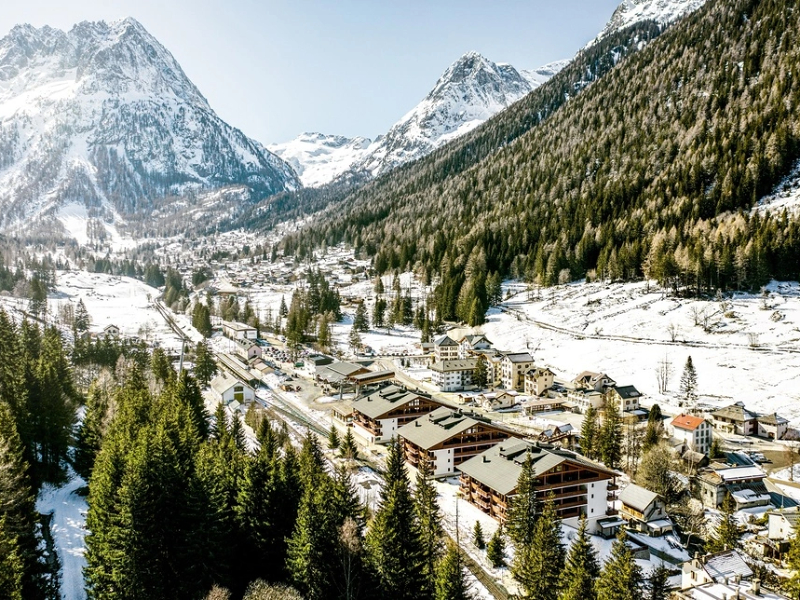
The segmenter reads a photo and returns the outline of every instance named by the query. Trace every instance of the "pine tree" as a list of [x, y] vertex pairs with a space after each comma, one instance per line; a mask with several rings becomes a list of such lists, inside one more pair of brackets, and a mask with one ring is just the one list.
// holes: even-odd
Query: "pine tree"
[[545, 502], [542, 513], [536, 522], [531, 545], [523, 546], [519, 555], [515, 555], [512, 572], [516, 580], [520, 582], [528, 598], [535, 600], [556, 600], [559, 590], [560, 574], [564, 568], [565, 552], [560, 538], [561, 524], [556, 512], [554, 498], [551, 494]]
[[570, 548], [565, 567], [560, 579], [564, 582], [564, 586], [557, 600], [595, 600], [595, 581], [600, 573], [600, 569], [596, 553], [586, 531], [587, 522], [584, 516], [580, 522], [578, 533]]
[[32, 426], [32, 420], [29, 413], [29, 395], [25, 378], [26, 371], [24, 350], [22, 346], [22, 341], [17, 328], [4, 310], [0, 307], [0, 402], [4, 402], [9, 409], [22, 445], [24, 459], [30, 466], [34, 459], [34, 446]]
[[350, 333], [348, 339], [348, 343], [353, 353], [357, 353], [360, 349], [362, 344], [362, 340], [357, 328], [356, 328], [354, 324], [351, 328]]
[[601, 459], [605, 465], [612, 469], [618, 469], [622, 456], [622, 437], [621, 418], [617, 402], [607, 393], [604, 405], [603, 416], [603, 421], [599, 435], [599, 454]]
[[476, 520], [475, 524], [473, 528], [473, 543], [478, 549], [482, 550], [486, 548], [486, 543], [484, 537], [483, 531], [479, 520]]
[[486, 361], [484, 358], [478, 358], [472, 376], [472, 383], [480, 389], [484, 389], [487, 385], [488, 381], [488, 371]]
[[79, 475], [86, 480], [90, 479], [95, 460], [100, 450], [102, 441], [105, 433], [109, 407], [109, 399], [105, 391], [101, 389], [95, 381], [89, 389], [84, 417], [78, 432], [75, 449], [74, 468]]
[[176, 374], [170, 360], [167, 357], [163, 349], [161, 348], [155, 348], [152, 353], [151, 362], [151, 369], [153, 374], [157, 381], [167, 384], [174, 382]]
[[651, 448], [659, 443], [663, 434], [663, 419], [659, 404], [654, 404], [650, 409], [648, 417], [647, 428], [642, 443], [642, 452], [645, 453]]
[[288, 314], [288, 309], [285, 300], [285, 298], [282, 294], [279, 309], [279, 313], [280, 317], [286, 317]]
[[75, 310], [74, 328], [78, 335], [79, 336], [89, 331], [91, 323], [91, 319], [81, 297], [79, 300]]
[[344, 439], [341, 444], [340, 451], [340, 455], [344, 458], [351, 460], [356, 460], [358, 457], [358, 448], [354, 436], [352, 432], [352, 428], [348, 427]]
[[531, 455], [527, 453], [519, 475], [515, 494], [510, 498], [505, 526], [509, 537], [513, 543], [517, 553], [521, 553], [532, 545], [539, 509], [534, 482], [535, 478], [534, 465]]
[[404, 464], [403, 452], [397, 440], [393, 439], [389, 445], [384, 482], [377, 511], [366, 539], [366, 546], [370, 562], [382, 591], [387, 598], [412, 600], [423, 595], [428, 586], [424, 574], [424, 552], [421, 540], [419, 524]]
[[691, 356], [688, 356], [680, 382], [680, 393], [683, 404], [690, 411], [696, 409], [698, 397], [697, 392], [697, 374]]
[[207, 439], [209, 432], [208, 416], [202, 394], [197, 382], [187, 371], [183, 371], [174, 386], [170, 397], [173, 401], [183, 405], [188, 409], [188, 413], [195, 428], [199, 439], [203, 440]]
[[323, 352], [327, 352], [329, 350], [331, 343], [330, 318], [327, 313], [323, 313], [319, 318], [319, 322], [317, 336], [317, 344]]
[[381, 276], [377, 276], [375, 281], [374, 288], [374, 292], [378, 295], [382, 295], [385, 291], [384, 285]]
[[13, 593], [21, 589], [23, 598], [39, 599], [45, 597], [46, 583], [43, 578], [44, 570], [42, 560], [41, 551], [38, 547], [36, 531], [38, 521], [35, 506], [35, 500], [27, 470], [27, 465], [23, 459], [23, 449], [10, 411], [5, 403], [0, 399], [0, 545], [8, 548], [9, 555], [0, 554], [0, 585], [3, 585]]
[[366, 303], [363, 301], [359, 303], [354, 316], [353, 327], [358, 331], [364, 333], [369, 332], [369, 324]]
[[587, 458], [594, 459], [597, 457], [598, 430], [596, 409], [590, 405], [587, 409], [582, 422], [580, 443], [582, 452]]
[[612, 546], [611, 555], [603, 566], [601, 573], [595, 584], [597, 600], [643, 600], [641, 570], [634, 560], [633, 554], [627, 544], [626, 533], [621, 528], [618, 535]]
[[375, 301], [373, 309], [372, 323], [374, 328], [380, 328], [384, 326], [384, 322], [386, 311], [387, 304], [385, 299], [378, 297]]
[[195, 363], [194, 372], [195, 376], [202, 387], [207, 387], [217, 371], [216, 363], [207, 342], [204, 340], [197, 343], [195, 350]]
[[437, 500], [437, 491], [432, 482], [432, 468], [429, 461], [423, 460], [420, 464], [416, 480], [414, 499], [419, 526], [423, 553], [423, 574], [428, 584], [428, 594], [433, 593], [436, 576], [436, 564], [443, 547], [442, 538], [444, 533], [441, 524], [442, 516]]
[[734, 516], [736, 509], [735, 503], [730, 493], [726, 493], [725, 497], [721, 506], [720, 522], [717, 527], [715, 532], [707, 544], [707, 550], [712, 553], [735, 549], [739, 544], [739, 539], [742, 533], [738, 525]]
[[467, 581], [461, 557], [461, 550], [452, 543], [448, 545], [446, 553], [437, 564], [433, 599], [438, 600], [467, 600], [473, 598]]
[[665, 600], [670, 596], [668, 580], [670, 575], [669, 571], [663, 564], [659, 564], [650, 574], [647, 580], [647, 589], [646, 600]]
[[331, 424], [328, 437], [328, 447], [332, 450], [339, 448], [340, 444], [340, 440], [338, 432], [334, 424]]
[[502, 524], [495, 532], [489, 542], [487, 548], [487, 558], [494, 569], [503, 567], [506, 565], [505, 558], [505, 545]]

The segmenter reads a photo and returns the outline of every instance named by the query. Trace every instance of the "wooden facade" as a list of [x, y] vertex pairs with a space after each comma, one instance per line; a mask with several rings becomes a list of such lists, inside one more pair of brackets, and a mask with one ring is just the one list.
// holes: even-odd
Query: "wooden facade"
[[377, 417], [371, 417], [358, 410], [358, 405], [353, 406], [352, 421], [377, 438], [383, 436], [382, 421], [393, 419], [397, 419], [397, 428], [402, 426], [441, 407], [441, 404], [425, 396], [415, 396], [408, 401], [393, 407], [387, 412]]
[[487, 423], [476, 422], [473, 426], [466, 430], [455, 434], [441, 443], [436, 444], [429, 448], [423, 448], [401, 436], [401, 438], [406, 460], [413, 468], [418, 468], [421, 460], [426, 456], [435, 472], [435, 452], [441, 450], [453, 450], [453, 466], [456, 467], [467, 459], [477, 455], [509, 437], [509, 433], [494, 427]]

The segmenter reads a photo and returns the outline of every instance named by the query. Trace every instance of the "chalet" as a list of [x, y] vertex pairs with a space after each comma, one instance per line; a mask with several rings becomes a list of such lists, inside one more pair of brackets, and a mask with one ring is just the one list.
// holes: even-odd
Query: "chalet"
[[653, 536], [660, 536], [672, 531], [673, 527], [666, 510], [666, 505], [662, 497], [658, 494], [635, 484], [630, 484], [621, 492], [619, 497], [621, 508], [620, 517], [627, 522], [629, 528]]
[[229, 404], [234, 401], [241, 403], [249, 403], [253, 401], [255, 397], [254, 389], [248, 384], [243, 382], [226, 372], [220, 372], [210, 383], [210, 387], [215, 398], [219, 401], [225, 404]]
[[731, 581], [751, 578], [753, 573], [741, 554], [734, 549], [695, 558], [685, 563], [682, 568], [681, 589], [686, 589], [710, 583], [727, 583]]
[[603, 373], [584, 371], [575, 378], [572, 383], [576, 389], [587, 390], [593, 390], [604, 394], [607, 390], [616, 386], [616, 382]]
[[434, 353], [436, 362], [441, 362], [447, 360], [457, 360], [459, 357], [459, 344], [447, 335], [444, 335], [434, 340]]
[[487, 419], [470, 412], [442, 407], [400, 428], [397, 433], [402, 443], [407, 463], [417, 469], [421, 460], [427, 460], [431, 465], [434, 476], [439, 477], [453, 474], [464, 461], [484, 451], [510, 436], [509, 432], [493, 424]]
[[[616, 386], [609, 389], [610, 398], [614, 400], [623, 413], [633, 413], [640, 410], [640, 399], [642, 395], [635, 387], [631, 385], [625, 386]], [[643, 413], [646, 419], [648, 413], [645, 410]]]
[[554, 373], [548, 368], [534, 367], [526, 372], [524, 378], [524, 390], [527, 395], [536, 396], [541, 396], [547, 392], [553, 386], [554, 380]]
[[489, 515], [502, 522], [506, 519], [508, 502], [516, 493], [517, 484], [523, 464], [529, 455], [533, 461], [536, 495], [543, 498], [551, 492], [554, 496], [558, 516], [568, 524], [576, 526], [581, 515], [586, 517], [591, 531], [597, 531], [597, 521], [606, 517], [608, 510], [607, 498], [609, 485], [614, 481], [614, 473], [573, 452], [552, 445], [526, 441], [513, 436], [461, 464], [460, 488], [463, 497]]
[[441, 407], [441, 403], [434, 401], [430, 397], [412, 392], [395, 385], [387, 385], [376, 391], [358, 398], [351, 403], [353, 428], [356, 432], [371, 443], [380, 443], [387, 442], [396, 435], [398, 429], [410, 422]]
[[505, 391], [502, 390], [494, 392], [487, 392], [482, 394], [478, 397], [481, 407], [487, 410], [499, 410], [513, 407], [517, 403], [519, 395], [516, 391]]
[[234, 351], [236, 355], [247, 361], [253, 360], [262, 356], [262, 348], [253, 340], [245, 338], [236, 338], [234, 341]]
[[222, 327], [223, 335], [231, 339], [247, 339], [255, 341], [257, 338], [257, 332], [256, 328], [250, 326], [239, 322], [231, 321], [222, 321]]
[[448, 392], [459, 391], [472, 384], [472, 375], [476, 367], [478, 359], [470, 358], [471, 359], [446, 360], [439, 362], [435, 362], [429, 367], [431, 372], [431, 383], [441, 391]]
[[365, 365], [357, 363], [341, 362], [336, 362], [325, 365], [316, 368], [316, 379], [327, 384], [338, 387], [349, 382], [349, 378], [355, 375], [369, 372], [369, 370]]
[[523, 391], [525, 386], [525, 375], [533, 366], [533, 358], [528, 352], [518, 353], [512, 353], [504, 353], [501, 362], [501, 386], [507, 390], [512, 390]]
[[479, 350], [487, 350], [492, 348], [492, 344], [483, 334], [478, 334], [476, 335], [468, 335], [461, 338], [458, 343], [459, 345], [458, 358], [463, 359], [470, 358]]
[[783, 439], [788, 431], [789, 425], [789, 421], [775, 413], [772, 414], [762, 415], [757, 418], [757, 435], [768, 439], [779, 440]]
[[744, 435], [753, 435], [758, 432], [757, 414], [747, 410], [742, 402], [738, 402], [734, 404], [720, 409], [711, 413], [713, 420], [713, 427], [723, 432]]
[[566, 448], [571, 448], [573, 445], [575, 434], [574, 427], [570, 424], [562, 424], [558, 425], [552, 425], [542, 431], [539, 435], [538, 439], [543, 442], [551, 444], [557, 444]]
[[112, 339], [119, 338], [121, 333], [120, 328], [113, 324], [110, 324], [103, 328], [102, 337], [108, 339]]
[[682, 443], [686, 449], [698, 452], [702, 454], [708, 454], [711, 446], [712, 436], [712, 428], [710, 423], [701, 417], [691, 415], [681, 414], [672, 420], [669, 427], [671, 436]]
[[730, 493], [736, 504], [736, 510], [770, 505], [772, 498], [765, 485], [766, 474], [760, 469], [754, 466], [730, 467], [714, 463], [707, 468], [700, 471], [694, 478], [700, 494], [700, 499], [705, 506], [712, 508], [718, 508], [722, 503], [726, 495]]

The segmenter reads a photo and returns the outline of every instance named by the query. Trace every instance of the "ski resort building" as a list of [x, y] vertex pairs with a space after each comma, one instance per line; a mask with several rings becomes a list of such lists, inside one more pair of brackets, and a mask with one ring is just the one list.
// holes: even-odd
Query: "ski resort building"
[[476, 367], [477, 359], [471, 358], [469, 359], [447, 360], [440, 362], [434, 362], [429, 368], [431, 372], [431, 383], [441, 391], [446, 392], [460, 391], [472, 385], [472, 375]]
[[358, 398], [349, 405], [352, 409], [351, 418], [355, 432], [371, 443], [382, 443], [387, 442], [397, 434], [398, 429], [410, 422], [437, 409], [442, 407], [442, 404], [425, 395], [411, 392], [397, 385], [387, 385], [376, 391]]
[[418, 468], [422, 460], [429, 461], [434, 477], [452, 475], [464, 461], [490, 448], [513, 434], [503, 428], [493, 424], [486, 418], [470, 412], [445, 407], [441, 407], [427, 415], [417, 419], [398, 429], [397, 433], [403, 446], [406, 462], [414, 468]]
[[568, 524], [577, 527], [580, 516], [586, 516], [590, 531], [598, 531], [598, 520], [606, 518], [609, 511], [608, 501], [609, 495], [615, 488], [615, 473], [575, 453], [553, 445], [527, 441], [514, 437], [497, 444], [461, 464], [460, 490], [464, 498], [487, 514], [502, 522], [506, 519], [509, 500], [516, 494], [517, 484], [523, 464], [528, 456], [532, 458], [536, 480], [534, 484], [538, 498], [544, 499], [550, 492], [554, 495], [558, 516]]

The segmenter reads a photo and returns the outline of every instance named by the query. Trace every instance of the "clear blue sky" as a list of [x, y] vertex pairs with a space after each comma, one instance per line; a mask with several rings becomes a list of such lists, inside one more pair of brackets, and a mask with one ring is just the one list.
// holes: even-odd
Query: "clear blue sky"
[[467, 51], [476, 50], [495, 62], [508, 62], [518, 68], [534, 68], [558, 59], [571, 57], [600, 31], [621, 0], [191, 0], [6, 0], [0, 15], [0, 37], [17, 23], [46, 24], [65, 30], [82, 20], [114, 20], [132, 15], [169, 49], [220, 116], [262, 143], [286, 141], [305, 131], [374, 137], [385, 131], [425, 96], [446, 67]]

